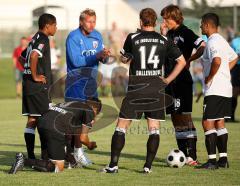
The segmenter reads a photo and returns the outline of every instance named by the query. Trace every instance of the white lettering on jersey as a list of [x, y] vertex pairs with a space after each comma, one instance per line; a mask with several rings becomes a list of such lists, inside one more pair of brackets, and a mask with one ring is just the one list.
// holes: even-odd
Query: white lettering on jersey
[[91, 56], [96, 54], [96, 50], [83, 50], [82, 53], [83, 56]]
[[176, 110], [180, 107], [181, 103], [179, 98], [175, 99], [174, 100], [174, 106], [175, 110]]

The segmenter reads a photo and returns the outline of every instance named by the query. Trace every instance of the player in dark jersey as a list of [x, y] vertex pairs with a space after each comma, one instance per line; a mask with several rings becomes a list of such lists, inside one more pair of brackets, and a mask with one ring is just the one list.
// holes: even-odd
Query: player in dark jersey
[[[144, 165], [144, 173], [151, 173], [151, 166], [157, 152], [159, 144], [159, 134], [160, 120], [164, 120], [164, 109], [165, 103], [164, 89], [167, 83], [168, 84], [178, 75], [185, 65], [185, 60], [178, 48], [171, 42], [170, 42], [154, 30], [157, 18], [156, 12], [152, 8], [147, 8], [140, 11], [140, 23], [141, 29], [134, 33], [128, 35], [124, 45], [121, 58], [122, 62], [130, 62], [128, 90], [121, 107], [118, 122], [115, 131], [112, 137], [111, 152], [111, 160], [109, 165], [102, 170], [102, 172], [109, 173], [114, 173], [118, 172], [118, 162], [121, 151], [123, 149], [125, 141], [125, 134], [127, 129], [130, 125], [132, 120], [140, 120], [143, 112], [147, 121], [149, 133], [149, 138], [147, 144], [147, 149], [146, 162]], [[162, 68], [165, 63], [165, 58], [171, 58], [177, 61], [177, 64], [171, 74], [165, 79], [163, 77], [163, 72]]]
[[17, 171], [22, 170], [23, 166], [30, 166], [37, 170], [47, 172], [58, 172], [63, 171], [64, 167], [64, 159], [67, 161], [71, 161], [71, 163], [77, 163], [73, 156], [69, 153], [65, 154], [65, 145], [68, 149], [68, 144], [65, 137], [69, 135], [79, 135], [80, 139], [80, 142], [88, 147], [88, 149], [92, 150], [96, 148], [96, 142], [91, 142], [88, 136], [88, 132], [92, 127], [96, 115], [100, 112], [101, 108], [101, 102], [98, 100], [88, 100], [85, 102], [80, 102], [76, 101], [63, 103], [52, 106], [49, 107], [49, 111], [43, 114], [38, 120], [38, 125], [37, 125], [41, 141], [41, 148], [47, 151], [48, 157], [43, 160], [31, 159], [25, 159], [22, 153], [16, 153], [16, 161], [13, 165], [8, 174], [16, 174]]
[[27, 48], [27, 49], [22, 52], [21, 57], [24, 61], [23, 87], [22, 108], [22, 113], [24, 116], [28, 116], [28, 119], [24, 135], [29, 159], [35, 159], [34, 150], [35, 133], [36, 123], [37, 117], [48, 111], [49, 102], [48, 89], [50, 84], [51, 70], [50, 52], [49, 41], [48, 36], [53, 36], [55, 33], [57, 28], [56, 25], [56, 19], [54, 15], [48, 14], [42, 14], [39, 18], [38, 23], [39, 27], [39, 31], [34, 35]]
[[[178, 148], [183, 151], [187, 159], [187, 164], [194, 166], [198, 164], [196, 150], [197, 135], [195, 126], [194, 126], [191, 115], [192, 110], [193, 90], [193, 83], [191, 75], [189, 70], [190, 62], [198, 58], [202, 55], [204, 50], [205, 44], [202, 38], [198, 37], [195, 33], [183, 24], [183, 18], [182, 13], [178, 6], [173, 5], [169, 5], [161, 11], [161, 15], [163, 19], [163, 23], [167, 26], [168, 30], [167, 35], [168, 39], [171, 39], [178, 46], [186, 60], [187, 64], [183, 71], [179, 75], [171, 84], [167, 87], [166, 92], [174, 98], [174, 102], [171, 106], [167, 108], [167, 114], [171, 114], [171, 118], [175, 129]], [[170, 62], [166, 71], [166, 75], [175, 66], [171, 67], [172, 62]], [[193, 49], [196, 49], [196, 52], [192, 55]]]

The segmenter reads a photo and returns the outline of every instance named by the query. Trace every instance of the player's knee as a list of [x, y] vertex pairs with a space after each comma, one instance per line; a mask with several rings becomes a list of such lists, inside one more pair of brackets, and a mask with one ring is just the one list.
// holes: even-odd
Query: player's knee
[[116, 129], [117, 128], [126, 130], [125, 131], [125, 134], [131, 122], [130, 120], [119, 119], [117, 125]]
[[172, 117], [172, 121], [175, 129], [183, 130], [188, 129], [192, 129], [196, 127], [194, 125], [190, 114], [186, 114], [182, 115], [182, 114], [180, 115], [176, 115]]
[[35, 129], [37, 125], [37, 121], [35, 119], [33, 120], [28, 120], [27, 125], [26, 123], [26, 128], [30, 128]]

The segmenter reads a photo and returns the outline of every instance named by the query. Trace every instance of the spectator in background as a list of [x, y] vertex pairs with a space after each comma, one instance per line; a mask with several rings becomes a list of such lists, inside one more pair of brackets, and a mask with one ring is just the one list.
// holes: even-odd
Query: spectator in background
[[[193, 85], [193, 93], [196, 97], [197, 96], [196, 102], [198, 102], [201, 96], [203, 95], [204, 87], [203, 72], [202, 73], [203, 69], [201, 63], [200, 59], [199, 61], [198, 59], [197, 61], [193, 63], [192, 68]], [[201, 91], [199, 91], [197, 85], [199, 82], [201, 85]]]
[[[237, 105], [237, 100], [238, 96], [240, 93], [240, 58], [237, 63], [237, 65], [235, 65], [231, 71], [231, 77], [233, 89], [232, 106], [232, 108], [231, 119], [226, 121], [236, 122], [235, 117], [235, 112]], [[239, 57], [240, 55], [240, 36], [238, 36], [234, 38], [231, 43], [231, 46], [238, 55]]]
[[226, 29], [227, 39], [228, 42], [230, 43], [234, 37], [235, 36], [235, 32], [232, 26], [228, 26]]
[[56, 46], [56, 41], [54, 39], [50, 39], [50, 43], [51, 61], [51, 79], [52, 83], [51, 90], [51, 96], [59, 98], [59, 97], [63, 97], [63, 93], [61, 89], [61, 85], [59, 81], [58, 82], [59, 77], [61, 61], [61, 51]]
[[26, 37], [22, 37], [20, 40], [20, 45], [14, 49], [12, 58], [13, 62], [13, 68], [15, 72], [16, 89], [16, 94], [17, 98], [20, 98], [22, 94], [22, 78], [24, 69], [19, 60], [18, 59], [20, 56], [23, 50], [27, 47], [28, 43], [28, 41]]
[[109, 34], [110, 47], [112, 50], [113, 55], [117, 57], [117, 61], [119, 62], [120, 50], [122, 49], [123, 43], [124, 38], [125, 40], [125, 35], [123, 31], [117, 27], [117, 26], [116, 22], [113, 22], [112, 25], [112, 27]]
[[118, 66], [114, 66], [116, 67], [112, 69], [112, 86], [111, 84], [112, 94], [115, 96], [120, 96], [125, 95], [126, 90], [127, 86], [128, 78], [128, 74], [129, 66], [123, 63], [120, 63], [119, 59], [120, 55], [120, 51], [123, 47], [123, 42], [126, 38], [126, 34], [120, 29], [117, 26], [116, 22], [112, 22], [112, 27], [110, 31], [109, 38], [110, 43], [110, 47], [114, 56], [116, 56], [117, 62], [118, 62]]

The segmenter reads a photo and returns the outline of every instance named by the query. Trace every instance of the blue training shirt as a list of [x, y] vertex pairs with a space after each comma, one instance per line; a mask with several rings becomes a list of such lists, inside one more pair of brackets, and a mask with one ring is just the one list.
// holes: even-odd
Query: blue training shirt
[[97, 82], [98, 66], [99, 62], [96, 57], [96, 54], [102, 50], [103, 50], [103, 40], [101, 34], [95, 30], [88, 35], [84, 35], [79, 28], [69, 33], [66, 42], [66, 54], [67, 72], [67, 76], [65, 86], [65, 100], [85, 100], [89, 97], [98, 97], [97, 90]]
[[[237, 37], [233, 39], [231, 43], [231, 46], [238, 55], [240, 55], [240, 37]], [[240, 65], [240, 60], [238, 60], [237, 64]]]

